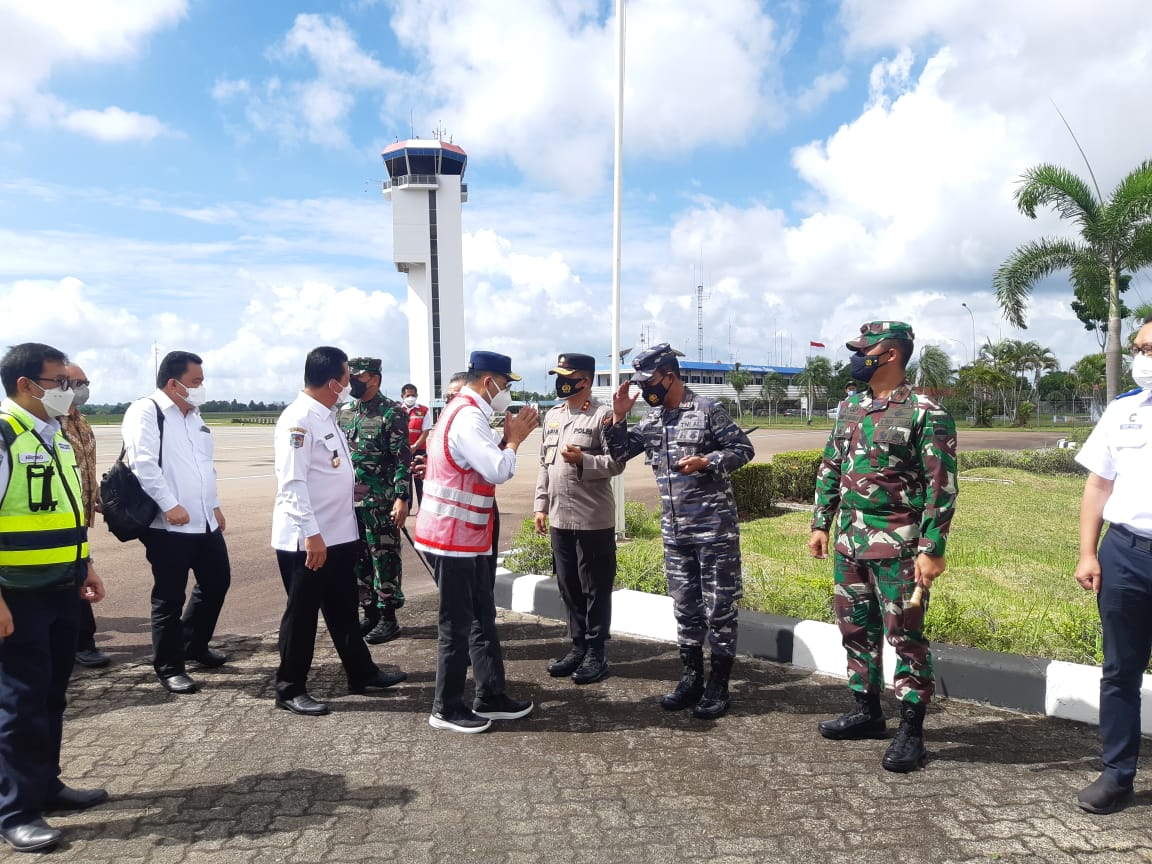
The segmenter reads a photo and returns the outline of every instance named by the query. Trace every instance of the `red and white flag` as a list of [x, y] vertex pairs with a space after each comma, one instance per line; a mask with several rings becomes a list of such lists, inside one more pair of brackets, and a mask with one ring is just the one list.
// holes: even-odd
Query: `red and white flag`
[[824, 343], [815, 341], [810, 341], [810, 347], [813, 347], [823, 349], [826, 347]]

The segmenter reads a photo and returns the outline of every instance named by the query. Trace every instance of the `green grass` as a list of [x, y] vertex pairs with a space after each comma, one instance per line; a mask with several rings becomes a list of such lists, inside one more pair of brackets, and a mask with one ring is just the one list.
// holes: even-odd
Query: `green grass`
[[[980, 468], [961, 474], [961, 494], [947, 549], [948, 568], [932, 592], [926, 627], [929, 638], [946, 643], [1075, 662], [1101, 662], [1100, 627], [1093, 594], [1082, 591], [1072, 577], [1077, 560], [1078, 508], [1083, 485], [1082, 478], [1042, 476], [1014, 469]], [[806, 550], [810, 521], [808, 512], [782, 512], [771, 517], [749, 521], [741, 525], [745, 593], [742, 608], [832, 623], [832, 561], [811, 559]], [[633, 540], [619, 545], [617, 586], [662, 594], [665, 589], [657, 515], [632, 502], [626, 515]], [[530, 530], [521, 534], [535, 550], [508, 564], [518, 572], [551, 572], [547, 538], [528, 537]], [[546, 569], [531, 568], [542, 561]]]

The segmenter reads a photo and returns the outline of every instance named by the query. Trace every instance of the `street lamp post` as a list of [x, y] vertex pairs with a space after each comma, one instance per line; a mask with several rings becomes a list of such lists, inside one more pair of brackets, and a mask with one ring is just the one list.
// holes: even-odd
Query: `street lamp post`
[[976, 340], [974, 320], [974, 315], [967, 303], [962, 301], [962, 305], [968, 312], [970, 316], [972, 331], [972, 359], [973, 365], [976, 361]]

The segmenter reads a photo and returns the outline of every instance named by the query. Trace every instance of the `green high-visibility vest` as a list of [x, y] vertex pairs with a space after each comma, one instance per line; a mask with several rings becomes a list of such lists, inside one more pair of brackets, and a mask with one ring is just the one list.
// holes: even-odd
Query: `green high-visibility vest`
[[72, 448], [60, 430], [55, 434], [52, 449], [47, 448], [35, 433], [34, 417], [6, 400], [0, 415], [0, 435], [8, 451], [9, 481], [0, 503], [0, 587], [17, 590], [37, 590], [78, 586], [86, 576], [85, 563], [89, 556], [79, 471]]

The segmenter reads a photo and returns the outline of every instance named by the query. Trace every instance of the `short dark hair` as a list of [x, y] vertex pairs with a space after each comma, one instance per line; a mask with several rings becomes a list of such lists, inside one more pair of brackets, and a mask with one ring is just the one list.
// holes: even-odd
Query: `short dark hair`
[[22, 377], [37, 379], [43, 371], [46, 362], [58, 362], [67, 365], [68, 359], [64, 353], [46, 344], [29, 342], [11, 346], [0, 361], [0, 376], [6, 395], [11, 397], [17, 394], [17, 381]]
[[914, 342], [906, 339], [884, 339], [881, 344], [884, 350], [888, 350], [895, 349], [900, 357], [901, 367], [906, 369], [912, 356], [914, 349]]
[[1152, 314], [1146, 316], [1143, 321], [1143, 324], [1148, 324], [1152, 323]]
[[170, 352], [162, 359], [158, 367], [156, 378], [156, 387], [162, 390], [170, 379], [178, 379], [186, 373], [190, 364], [203, 365], [201, 357], [191, 352], [178, 350]]
[[406, 383], [401, 389], [401, 395], [403, 396], [404, 393], [409, 390], [413, 391], [414, 395], [418, 393], [417, 386], [411, 383]]
[[307, 356], [305, 365], [304, 380], [306, 387], [319, 387], [334, 379], [338, 380], [343, 377], [344, 365], [348, 360], [346, 353], [339, 348], [328, 346], [321, 346], [311, 350]]
[[673, 373], [677, 378], [681, 378], [681, 372], [678, 360], [674, 356], [666, 360], [662, 361], [656, 368], [656, 371]]

